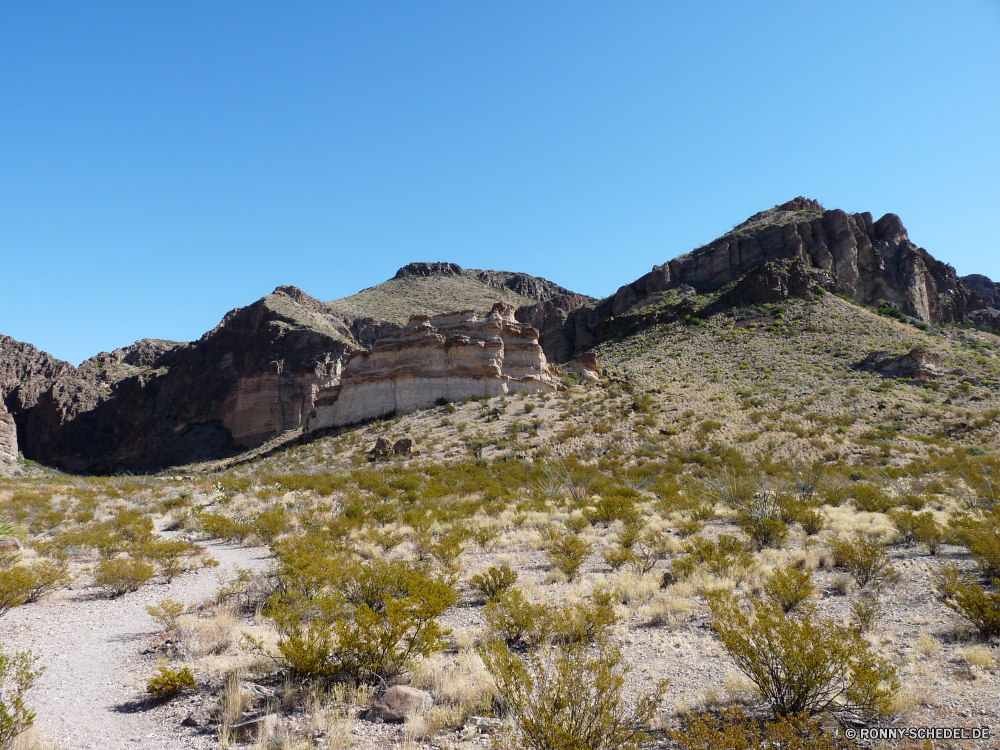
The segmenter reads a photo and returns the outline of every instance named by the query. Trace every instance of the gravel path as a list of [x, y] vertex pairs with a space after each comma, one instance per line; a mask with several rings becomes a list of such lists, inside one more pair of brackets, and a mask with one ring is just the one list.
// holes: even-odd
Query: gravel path
[[114, 600], [95, 597], [93, 589], [60, 592], [39, 603], [22, 606], [8, 613], [0, 622], [0, 639], [7, 651], [31, 649], [47, 668], [29, 697], [29, 703], [37, 713], [35, 725], [62, 750], [100, 749], [105, 750], [135, 749], [166, 750], [206, 746], [206, 737], [178, 725], [177, 721], [165, 722], [157, 710], [136, 710], [144, 688], [141, 677], [155, 665], [156, 657], [141, 653], [159, 627], [144, 608], [167, 597], [189, 605], [213, 596], [218, 588], [220, 575], [229, 580], [237, 566], [262, 571], [271, 563], [268, 549], [236, 547], [216, 542], [202, 544], [221, 565], [217, 568], [205, 568], [182, 576], [167, 584], [153, 584]]

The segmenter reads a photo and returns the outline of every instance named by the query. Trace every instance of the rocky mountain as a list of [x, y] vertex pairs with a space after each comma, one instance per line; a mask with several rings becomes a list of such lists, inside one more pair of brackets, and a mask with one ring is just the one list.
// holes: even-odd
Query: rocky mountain
[[[1000, 285], [980, 275], [959, 278], [953, 269], [912, 243], [898, 216], [828, 210], [802, 197], [755, 215], [712, 243], [660, 265], [601, 301], [579, 295], [549, 281], [521, 273], [464, 269], [452, 263], [410, 263], [386, 282], [328, 304], [286, 285], [251, 305], [234, 310], [198, 341], [183, 343], [148, 339], [89, 359], [76, 368], [26, 344], [0, 336], [0, 454], [10, 459], [20, 449], [27, 458], [74, 472], [142, 471], [233, 455], [289, 430], [346, 424], [447, 399], [556, 386], [554, 363], [565, 363], [605, 341], [627, 337], [659, 323], [701, 317], [724, 308], [834, 293], [860, 304], [895, 307], [895, 314], [930, 324], [965, 323], [1000, 332]], [[589, 362], [580, 373], [591, 376], [599, 363]]]
[[516, 318], [541, 330], [541, 342], [547, 357], [558, 363], [598, 343], [667, 320], [684, 319], [709, 305], [736, 306], [745, 303], [771, 301], [814, 293], [817, 288], [844, 296], [862, 305], [891, 305], [906, 315], [929, 324], [969, 322], [986, 330], [1000, 331], [1000, 286], [983, 276], [958, 277], [954, 268], [933, 258], [927, 251], [911, 243], [900, 217], [889, 213], [876, 221], [870, 213], [848, 214], [840, 209], [826, 210], [818, 202], [801, 197], [757, 214], [713, 242], [657, 267], [593, 306], [564, 296], [519, 309]]
[[109, 353], [104, 352], [75, 367], [14, 339], [0, 336], [0, 397], [16, 427], [16, 436], [0, 412], [0, 452], [16, 456], [18, 448], [29, 458], [73, 472], [147, 471], [182, 463], [227, 456], [257, 445], [285, 431], [303, 427], [319, 393], [337, 385], [349, 354], [371, 348], [379, 336], [399, 331], [399, 314], [376, 318], [364, 315], [365, 305], [391, 299], [395, 282], [423, 281], [423, 296], [400, 295], [398, 307], [489, 308], [498, 301], [532, 302], [568, 291], [541, 278], [499, 271], [466, 271], [452, 264], [410, 264], [384, 285], [335, 303], [322, 303], [294, 287], [283, 286], [250, 306], [235, 309], [197, 342], [181, 343], [147, 339]]

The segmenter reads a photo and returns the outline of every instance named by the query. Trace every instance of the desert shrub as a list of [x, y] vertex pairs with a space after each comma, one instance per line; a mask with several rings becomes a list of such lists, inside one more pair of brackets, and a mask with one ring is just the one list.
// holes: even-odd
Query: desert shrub
[[177, 696], [186, 691], [195, 690], [196, 685], [193, 673], [190, 667], [184, 667], [178, 671], [166, 665], [160, 665], [156, 674], [147, 681], [146, 690], [153, 697], [162, 700], [167, 700]]
[[428, 546], [428, 552], [445, 573], [457, 573], [461, 556], [464, 552], [466, 535], [462, 529], [456, 529], [448, 533], [435, 536]]
[[516, 584], [518, 576], [517, 572], [506, 565], [490, 567], [486, 572], [475, 575], [470, 579], [470, 585], [489, 602]]
[[929, 511], [915, 513], [910, 510], [896, 509], [889, 514], [903, 542], [914, 542], [926, 544], [931, 555], [936, 555], [944, 539], [944, 530], [934, 519], [933, 514]]
[[200, 512], [194, 515], [201, 533], [202, 531], [207, 537], [242, 542], [254, 533], [253, 519], [243, 517], [236, 519], [217, 513]]
[[492, 640], [478, 650], [486, 667], [494, 680], [502, 707], [513, 719], [513, 742], [519, 747], [534, 750], [638, 750], [648, 738], [645, 727], [653, 718], [658, 710], [666, 683], [661, 683], [655, 693], [641, 696], [632, 709], [624, 691], [624, 683], [629, 670], [618, 647], [608, 641], [595, 650], [583, 644], [564, 644], [541, 652], [513, 653], [502, 640]]
[[618, 571], [627, 563], [632, 559], [632, 551], [626, 547], [616, 546], [606, 551], [601, 555], [605, 561], [613, 570]]
[[724, 646], [739, 668], [757, 687], [777, 716], [791, 716], [803, 712], [813, 715], [827, 711], [837, 714], [859, 716], [887, 712], [899, 684], [892, 662], [876, 655], [859, 631], [820, 617], [813, 606], [800, 606], [793, 614], [787, 614], [774, 604], [757, 601], [753, 616], [741, 609], [739, 601], [731, 594], [715, 594], [709, 603], [715, 618], [713, 625]]
[[798, 522], [807, 536], [812, 536], [820, 532], [825, 524], [824, 516], [817, 509], [799, 501], [782, 503], [782, 509], [783, 519], [787, 522]]
[[899, 574], [892, 566], [884, 546], [877, 536], [858, 531], [848, 539], [834, 541], [829, 545], [836, 565], [846, 569], [850, 572], [856, 584], [861, 587], [869, 586], [876, 590], [880, 590], [898, 580]]
[[28, 708], [25, 701], [25, 696], [44, 671], [44, 667], [36, 668], [37, 658], [29, 651], [10, 655], [0, 652], [0, 748], [9, 748], [17, 737], [33, 725], [35, 713]]
[[618, 620], [614, 610], [612, 595], [609, 591], [595, 591], [590, 602], [580, 602], [568, 607], [550, 609], [552, 616], [552, 637], [554, 641], [562, 643], [572, 643], [579, 642], [590, 643], [605, 640]]
[[1000, 506], [978, 518], [967, 516], [954, 519], [951, 525], [951, 535], [956, 543], [966, 548], [978, 565], [983, 575], [989, 577], [1000, 577], [1000, 544], [996, 543], [1000, 535]]
[[864, 592], [852, 605], [852, 626], [861, 633], [867, 633], [882, 619], [884, 612], [876, 592]]
[[133, 551], [134, 556], [156, 565], [161, 573], [168, 582], [183, 573], [197, 568], [204, 553], [201, 548], [178, 539], [151, 539]]
[[154, 568], [146, 561], [127, 558], [102, 559], [95, 568], [95, 586], [104, 588], [110, 598], [116, 598], [130, 592], [136, 591], [153, 578], [155, 574]]
[[852, 503], [858, 511], [885, 513], [898, 505], [897, 500], [881, 486], [873, 483], [861, 482], [854, 485], [851, 490]]
[[983, 638], [988, 639], [1000, 636], [1000, 579], [992, 579], [994, 591], [988, 591], [969, 577], [959, 575], [957, 568], [952, 564], [941, 567], [937, 573], [936, 582], [940, 598], [944, 604], [961, 615], [975, 626]]
[[30, 576], [27, 589], [27, 602], [36, 602], [43, 596], [59, 589], [70, 583], [72, 578], [67, 562], [60, 561], [41, 560], [25, 566]]
[[619, 490], [612, 490], [598, 498], [593, 507], [588, 509], [585, 514], [588, 520], [594, 524], [610, 524], [617, 520], [627, 523], [634, 522], [638, 515], [638, 511], [636, 507], [634, 497], [639, 493], [623, 488]]
[[774, 721], [761, 723], [747, 717], [740, 707], [733, 707], [723, 710], [719, 716], [707, 713], [697, 715], [680, 730], [675, 730], [670, 733], [671, 738], [681, 750], [747, 750], [751, 748], [780, 748], [784, 750], [852, 750], [857, 747], [855, 741], [845, 739], [841, 734], [824, 731], [821, 720], [804, 714], [778, 718]]
[[790, 612], [803, 602], [807, 600], [815, 590], [809, 571], [794, 568], [789, 566], [776, 571], [765, 584], [764, 591], [767, 598], [786, 613]]
[[498, 638], [512, 648], [528, 648], [538, 646], [551, 636], [555, 626], [555, 609], [546, 605], [530, 603], [519, 589], [511, 588], [488, 602], [483, 611], [491, 637]]
[[30, 572], [25, 566], [17, 566], [4, 570], [0, 570], [0, 618], [12, 609], [22, 605], [28, 601], [33, 580]]
[[729, 535], [720, 535], [715, 542], [701, 537], [695, 537], [684, 544], [685, 555], [672, 561], [671, 568], [673, 575], [678, 578], [688, 577], [699, 567], [704, 567], [710, 572], [721, 577], [727, 575], [733, 567], [749, 568], [753, 561], [752, 555], [737, 538]]
[[182, 603], [169, 599], [163, 599], [156, 605], [146, 605], [146, 612], [157, 621], [162, 626], [164, 630], [171, 630], [177, 626], [178, 618], [185, 612], [185, 607]]
[[649, 572], [655, 567], [656, 563], [666, 557], [669, 550], [669, 538], [664, 535], [647, 530], [637, 540], [630, 550], [629, 558], [626, 562], [626, 566], [632, 570], [636, 575], [643, 575]]
[[428, 656], [446, 646], [445, 631], [436, 620], [455, 600], [455, 592], [449, 583], [430, 573], [426, 568], [403, 562], [378, 559], [360, 561], [341, 553], [326, 569], [326, 578], [307, 595], [285, 584], [291, 561], [279, 556], [279, 591], [271, 600], [271, 612], [279, 634], [278, 648], [281, 660], [300, 678], [351, 680], [358, 684], [372, 684], [393, 679], [404, 673], [413, 659]]
[[571, 580], [575, 577], [587, 556], [591, 551], [590, 545], [578, 536], [571, 533], [561, 532], [553, 528], [548, 528], [545, 533], [545, 538], [548, 546], [545, 551], [546, 556], [552, 566], [560, 571]]

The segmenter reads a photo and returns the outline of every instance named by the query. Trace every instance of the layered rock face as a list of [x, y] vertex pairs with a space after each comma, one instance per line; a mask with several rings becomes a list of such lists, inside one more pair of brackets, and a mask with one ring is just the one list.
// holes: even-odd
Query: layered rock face
[[0, 470], [2, 470], [4, 463], [12, 463], [16, 461], [18, 452], [16, 433], [16, 427], [13, 419], [1, 401], [0, 404]]
[[384, 326], [376, 322], [347, 321], [328, 310], [327, 306], [293, 287], [282, 287], [247, 308], [237, 308], [198, 341], [184, 344], [150, 340], [92, 358], [77, 368], [9, 338], [0, 339], [0, 391], [16, 422], [20, 449], [31, 459], [72, 471], [110, 472], [122, 469], [143, 470], [230, 455], [287, 430], [302, 427], [319, 391], [338, 382], [343, 359], [359, 346], [350, 327], [363, 328], [373, 339]]
[[432, 406], [441, 399], [451, 401], [474, 397], [553, 391], [558, 388], [557, 370], [548, 365], [535, 329], [515, 320], [513, 306], [497, 303], [485, 321], [479, 321], [471, 310], [434, 316], [413, 316], [403, 329], [380, 337], [369, 352], [353, 353], [344, 368], [339, 385], [321, 391], [307, 425], [308, 430], [351, 424], [394, 413], [407, 413]]
[[[890, 213], [875, 221], [870, 213], [848, 214], [840, 209], [826, 210], [816, 202], [802, 197], [755, 215], [716, 241], [655, 268], [594, 306], [571, 307], [572, 299], [559, 308], [554, 300], [518, 309], [517, 319], [530, 322], [542, 332], [541, 344], [552, 361], [563, 362], [576, 353], [608, 338], [689, 314], [688, 305], [675, 299], [672, 308], [649, 312], [671, 291], [678, 295], [716, 292], [739, 282], [745, 303], [801, 295], [816, 285], [864, 304], [886, 302], [923, 321], [934, 324], [978, 319], [974, 313], [988, 305], [981, 295], [988, 291], [1000, 300], [1000, 287], [984, 277], [971, 288], [947, 265], [934, 259], [927, 251], [912, 244], [899, 217]], [[778, 263], [795, 272], [783, 283], [772, 271], [750, 273], [766, 265]], [[740, 300], [729, 293], [719, 304], [741, 304]], [[993, 327], [995, 316], [978, 315], [986, 327]]]

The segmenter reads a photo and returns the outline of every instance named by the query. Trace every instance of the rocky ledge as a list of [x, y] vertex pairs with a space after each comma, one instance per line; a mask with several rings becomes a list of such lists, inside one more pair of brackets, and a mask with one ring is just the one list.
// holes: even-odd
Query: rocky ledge
[[346, 363], [339, 384], [319, 391], [306, 427], [309, 431], [355, 423], [394, 413], [407, 413], [430, 407], [437, 403], [479, 397], [557, 390], [562, 371], [549, 365], [539, 343], [537, 330], [514, 319], [514, 307], [497, 302], [485, 321], [479, 321], [471, 310], [432, 316], [413, 316], [402, 330], [379, 337], [370, 351], [354, 352]]

